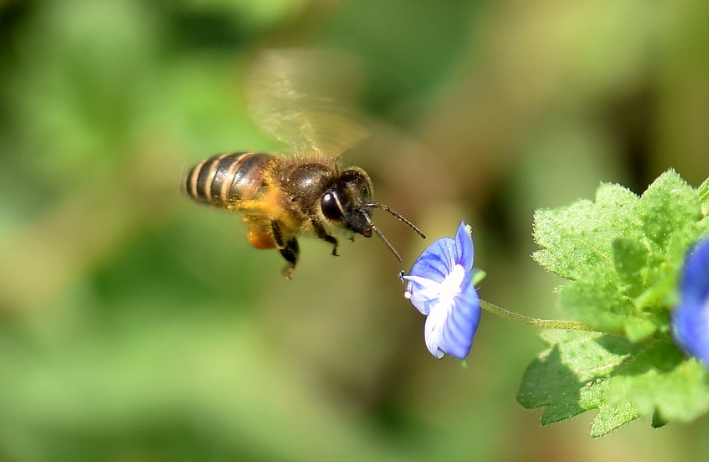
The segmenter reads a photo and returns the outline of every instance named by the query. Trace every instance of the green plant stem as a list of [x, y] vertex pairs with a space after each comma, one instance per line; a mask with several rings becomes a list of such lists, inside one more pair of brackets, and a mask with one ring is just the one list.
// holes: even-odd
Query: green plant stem
[[572, 321], [565, 321], [547, 320], [525, 316], [512, 312], [480, 299], [480, 304], [482, 308], [492, 313], [507, 319], [523, 324], [530, 325], [536, 327], [551, 329], [577, 330], [586, 331], [598, 332], [598, 330], [584, 323]]

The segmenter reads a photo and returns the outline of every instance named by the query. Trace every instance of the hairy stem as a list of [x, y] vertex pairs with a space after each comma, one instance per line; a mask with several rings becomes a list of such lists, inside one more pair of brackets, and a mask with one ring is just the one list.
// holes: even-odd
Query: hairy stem
[[598, 332], [598, 330], [584, 323], [572, 321], [567, 321], [547, 320], [525, 316], [512, 312], [480, 299], [480, 304], [482, 308], [492, 313], [507, 319], [523, 324], [530, 325], [536, 327], [551, 329], [578, 330]]

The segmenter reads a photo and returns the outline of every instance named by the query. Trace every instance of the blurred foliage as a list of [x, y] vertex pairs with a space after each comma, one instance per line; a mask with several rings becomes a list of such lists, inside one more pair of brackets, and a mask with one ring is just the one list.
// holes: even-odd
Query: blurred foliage
[[[638, 424], [591, 443], [586, 436], [591, 419], [540, 429], [540, 412], [523, 411], [513, 400], [525, 366], [542, 344], [533, 331], [485, 316], [466, 370], [453, 361], [433, 361], [423, 345], [423, 318], [403, 299], [395, 262], [376, 240], [342, 244], [340, 258], [331, 258], [326, 244], [304, 241], [302, 261], [291, 282], [282, 280], [280, 255], [248, 248], [239, 220], [230, 214], [198, 207], [180, 194], [178, 182], [188, 166], [218, 151], [279, 148], [250, 120], [240, 82], [250, 56], [263, 47], [307, 46], [344, 48], [360, 60], [365, 81], [360, 106], [370, 114], [375, 136], [344, 157], [372, 174], [378, 198], [410, 218], [435, 239], [464, 218], [474, 225], [477, 265], [487, 271], [482, 297], [529, 315], [560, 318], [552, 288], [559, 283], [530, 260], [532, 210], [591, 197], [599, 181], [620, 182], [639, 193], [661, 172], [673, 166], [694, 187], [709, 173], [709, 4], [701, 0], [665, 1], [530, 2], [263, 0], [158, 1], [0, 0], [0, 459], [11, 461], [114, 461], [521, 460], [705, 460], [709, 452], [706, 420], [654, 431]], [[409, 264], [425, 245], [396, 221], [378, 215], [378, 223]]]

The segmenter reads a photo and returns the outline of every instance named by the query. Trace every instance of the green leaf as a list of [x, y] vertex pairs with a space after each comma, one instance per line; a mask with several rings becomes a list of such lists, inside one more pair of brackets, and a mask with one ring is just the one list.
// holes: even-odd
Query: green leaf
[[539, 211], [535, 214], [534, 237], [540, 248], [533, 256], [546, 270], [570, 280], [558, 288], [561, 306], [572, 318], [596, 329], [598, 333], [579, 332], [545, 333], [541, 336], [551, 346], [531, 363], [526, 372], [518, 396], [519, 403], [528, 408], [545, 407], [542, 424], [564, 420], [591, 409], [599, 409], [590, 431], [593, 437], [601, 436], [639, 417], [648, 417], [656, 428], [671, 422], [692, 420], [709, 411], [709, 371], [694, 360], [686, 358], [674, 344], [670, 336], [670, 313], [676, 302], [678, 276], [688, 249], [702, 237], [709, 235], [709, 179], [696, 191], [671, 169], [662, 175], [639, 197], [621, 186], [604, 184], [599, 187], [594, 202], [582, 200], [568, 206]]
[[593, 326], [601, 331], [617, 334], [623, 333], [625, 326], [635, 313], [635, 307], [632, 299], [624, 295], [619, 289], [620, 281], [618, 275], [612, 267], [598, 266], [585, 269], [583, 277], [573, 283], [562, 286], [558, 289], [561, 306], [575, 319]]
[[619, 185], [602, 184], [598, 189], [595, 202], [583, 200], [565, 207], [536, 212], [534, 238], [541, 248], [533, 257], [548, 270], [573, 281], [558, 288], [561, 307], [575, 318], [603, 332], [622, 334], [633, 341], [641, 341], [652, 335], [657, 329], [667, 332], [668, 311], [674, 303], [678, 271], [688, 248], [709, 230], [709, 220], [702, 215], [699, 192], [686, 183], [676, 172], [670, 170], [662, 175], [639, 197]]
[[609, 403], [617, 403], [628, 400], [644, 415], [652, 415], [654, 422], [690, 421], [706, 413], [709, 408], [709, 371], [694, 359], [688, 359], [667, 338], [650, 346], [616, 371], [616, 375], [607, 393]]
[[604, 435], [627, 423], [631, 422], [639, 416], [638, 412], [628, 400], [613, 406], [599, 405], [599, 411], [592, 423], [590, 433], [591, 437], [596, 438]]
[[619, 289], [626, 295], [630, 297], [636, 297], [640, 295], [644, 289], [647, 278], [647, 275], [644, 271], [648, 264], [649, 256], [649, 249], [642, 241], [621, 237], [616, 239], [612, 242], [614, 266], [619, 279], [620, 286]]
[[638, 348], [625, 339], [597, 333], [570, 331], [548, 331], [542, 332], [542, 338], [552, 347], [542, 353], [527, 368], [517, 398], [518, 402], [527, 409], [542, 407], [546, 408], [542, 416], [542, 424], [546, 425], [568, 419], [588, 410], [599, 409], [599, 413], [593, 423], [592, 436], [600, 436], [639, 417], [637, 410], [627, 403], [607, 403], [606, 392], [612, 371], [624, 362]]
[[596, 333], [552, 330], [542, 332], [542, 338], [551, 346], [528, 366], [516, 400], [527, 409], [546, 407], [540, 422], [544, 425], [565, 420], [592, 409], [599, 411], [592, 424], [591, 436], [599, 437], [643, 415], [652, 417], [654, 427], [668, 422], [693, 420], [709, 411], [709, 371], [694, 359], [686, 359], [668, 338], [663, 338], [647, 344], [634, 343], [624, 338]]
[[698, 192], [701, 204], [702, 214], [705, 216], [709, 215], [709, 177], [698, 187]]
[[646, 191], [639, 202], [637, 212], [645, 236], [664, 249], [673, 234], [685, 227], [690, 227], [702, 217], [698, 192], [690, 186], [675, 172], [670, 170], [659, 177]]
[[629, 227], [628, 219], [638, 200], [637, 196], [630, 191], [618, 185], [602, 184], [597, 192], [595, 203], [583, 200], [563, 208], [539, 210], [535, 213], [534, 238], [542, 249], [532, 255], [539, 263], [553, 273], [568, 279], [577, 279], [582, 276], [579, 271], [588, 266], [612, 265], [612, 239], [625, 235]]

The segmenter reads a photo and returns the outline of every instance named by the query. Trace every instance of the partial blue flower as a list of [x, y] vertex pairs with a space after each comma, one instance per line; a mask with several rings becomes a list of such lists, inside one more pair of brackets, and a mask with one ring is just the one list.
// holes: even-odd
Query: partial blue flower
[[425, 327], [425, 342], [430, 353], [440, 359], [447, 354], [459, 359], [464, 359], [470, 352], [474, 335], [480, 320], [481, 311], [479, 298], [471, 280], [474, 254], [473, 243], [469, 228], [461, 221], [455, 239], [441, 238], [428, 247], [415, 262], [409, 275], [401, 276], [408, 281], [405, 295], [420, 312], [427, 316]]
[[695, 246], [693, 250], [688, 254], [683, 267], [680, 291], [680, 303], [674, 310], [672, 314], [672, 332], [679, 346], [688, 354], [697, 358], [709, 367], [709, 239], [705, 239]]

